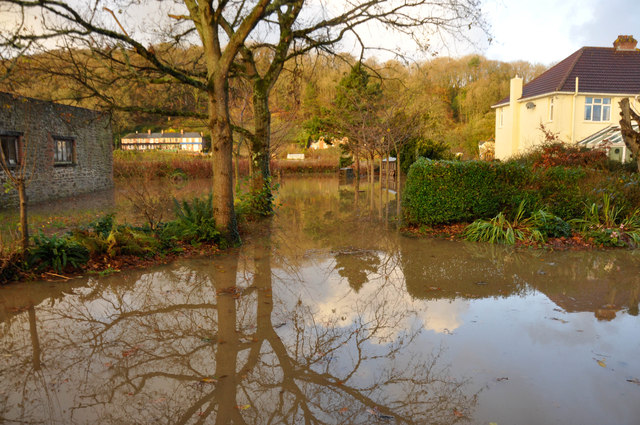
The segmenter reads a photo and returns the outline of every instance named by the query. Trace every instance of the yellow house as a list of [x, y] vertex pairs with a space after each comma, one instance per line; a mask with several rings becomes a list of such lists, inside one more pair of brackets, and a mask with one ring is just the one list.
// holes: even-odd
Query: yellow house
[[527, 84], [518, 76], [512, 79], [510, 85], [510, 96], [492, 106], [496, 113], [495, 138], [495, 158], [504, 159], [524, 152], [544, 142], [541, 125], [559, 136], [560, 140], [574, 144], [584, 140], [604, 129], [618, 125], [620, 115], [619, 100], [630, 97], [632, 107], [637, 110], [640, 103], [640, 50], [636, 49], [637, 42], [633, 37], [620, 35], [615, 41], [612, 48], [600, 47], [583, 47]]

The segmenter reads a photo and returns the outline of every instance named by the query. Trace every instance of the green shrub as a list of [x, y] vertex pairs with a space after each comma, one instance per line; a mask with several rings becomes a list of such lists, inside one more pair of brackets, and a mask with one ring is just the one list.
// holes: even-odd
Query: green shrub
[[53, 235], [48, 237], [40, 233], [34, 239], [34, 245], [29, 252], [29, 264], [41, 269], [52, 268], [59, 273], [69, 266], [76, 268], [89, 260], [89, 253], [87, 249], [77, 242], [68, 238]]
[[161, 244], [159, 240], [141, 229], [135, 229], [129, 226], [124, 225], [113, 228], [106, 239], [107, 245], [107, 249], [106, 253], [111, 257], [115, 257], [121, 255], [133, 255], [142, 257], [151, 256], [161, 251]]
[[21, 253], [17, 252], [10, 252], [2, 250], [0, 246], [0, 284], [18, 280], [23, 268], [25, 267]]
[[176, 219], [166, 224], [162, 231], [164, 240], [174, 239], [193, 243], [202, 242], [210, 242], [221, 243], [220, 233], [217, 229], [213, 215], [212, 196], [211, 194], [204, 199], [194, 198], [191, 203], [184, 201], [180, 203], [174, 198], [174, 211]]
[[339, 168], [344, 168], [349, 166], [353, 164], [354, 162], [353, 157], [351, 156], [340, 156], [339, 159]]
[[590, 188], [582, 188], [582, 182], [587, 176], [586, 170], [578, 167], [574, 168], [556, 166], [536, 170], [534, 177], [534, 189], [538, 197], [537, 206], [565, 220], [571, 219], [581, 215], [584, 203], [589, 201]]
[[109, 246], [107, 239], [112, 230], [103, 237], [103, 233], [94, 233], [94, 232], [82, 229], [78, 229], [71, 232], [71, 237], [78, 243], [86, 248], [91, 256], [107, 254]]
[[545, 239], [549, 238], [570, 237], [572, 234], [572, 230], [570, 224], [555, 215], [544, 210], [538, 210], [531, 215], [531, 219], [536, 229], [540, 231], [545, 238]]
[[464, 234], [465, 238], [470, 241], [477, 241], [495, 243], [513, 244], [517, 241], [534, 242], [544, 242], [545, 238], [543, 233], [537, 228], [537, 224], [535, 218], [525, 218], [525, 204], [523, 201], [519, 206], [512, 220], [507, 219], [502, 212], [490, 220], [484, 220], [480, 219], [475, 221], [466, 228]]
[[114, 224], [114, 214], [110, 213], [105, 215], [90, 223], [86, 226], [93, 231], [96, 235], [100, 235], [104, 238], [108, 237], [109, 234], [113, 228]]
[[235, 206], [236, 211], [239, 216], [252, 217], [264, 217], [273, 215], [275, 207], [275, 195], [279, 188], [279, 184], [274, 182], [271, 178], [267, 180], [259, 191], [252, 190], [251, 183], [247, 180], [239, 188], [244, 186], [248, 190], [238, 190]]
[[625, 246], [636, 247], [640, 246], [640, 209], [637, 209], [623, 217], [620, 208], [613, 204], [610, 196], [606, 194], [602, 196], [602, 203], [593, 203], [585, 208], [584, 217], [573, 221], [587, 238], [593, 239], [594, 243], [604, 246], [612, 246], [621, 247]]
[[520, 163], [494, 163], [474, 161], [434, 161], [421, 158], [410, 167], [404, 194], [405, 217], [409, 224], [437, 224], [468, 221], [495, 216], [504, 209], [514, 209], [513, 204], [518, 205], [522, 200], [520, 195], [526, 187], [531, 186], [532, 172]]
[[452, 159], [453, 156], [448, 145], [446, 143], [429, 139], [423, 139], [413, 138], [403, 145], [398, 156], [401, 171], [407, 174], [411, 165], [419, 158], [425, 158], [433, 160], [445, 160]]

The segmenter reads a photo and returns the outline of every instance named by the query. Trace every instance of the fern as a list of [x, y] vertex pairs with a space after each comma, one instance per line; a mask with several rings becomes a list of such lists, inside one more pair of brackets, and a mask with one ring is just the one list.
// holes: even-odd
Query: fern
[[62, 238], [55, 235], [48, 237], [40, 232], [34, 239], [34, 247], [30, 250], [29, 257], [29, 264], [35, 265], [39, 269], [53, 268], [56, 272], [60, 273], [69, 266], [76, 268], [85, 263], [89, 260], [89, 253], [87, 249], [77, 242], [66, 238]]
[[194, 198], [191, 202], [185, 201], [181, 203], [174, 199], [174, 212], [176, 219], [165, 226], [163, 230], [163, 239], [172, 238], [193, 243], [204, 242], [214, 242], [219, 243], [221, 239], [220, 234], [216, 227], [215, 220], [213, 216], [212, 196], [211, 194], [207, 197], [202, 199]]

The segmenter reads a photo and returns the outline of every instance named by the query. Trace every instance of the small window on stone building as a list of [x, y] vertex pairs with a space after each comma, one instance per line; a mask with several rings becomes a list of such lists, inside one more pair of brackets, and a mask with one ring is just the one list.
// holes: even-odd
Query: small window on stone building
[[54, 165], [67, 165], [75, 163], [75, 140], [71, 138], [53, 137], [54, 145]]
[[8, 167], [13, 167], [17, 166], [20, 162], [20, 137], [13, 135], [0, 135], [0, 140], [2, 152], [4, 155], [5, 160]]

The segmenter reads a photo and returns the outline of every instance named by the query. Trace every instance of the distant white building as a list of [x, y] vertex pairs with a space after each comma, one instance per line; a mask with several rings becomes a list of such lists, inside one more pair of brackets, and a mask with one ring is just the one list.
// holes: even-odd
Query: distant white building
[[121, 148], [124, 150], [168, 150], [177, 151], [202, 152], [204, 139], [202, 133], [194, 132], [185, 132], [182, 129], [179, 133], [175, 132], [164, 132], [164, 130], [159, 133], [152, 133], [149, 129], [147, 133], [131, 133], [125, 136], [121, 140]]

